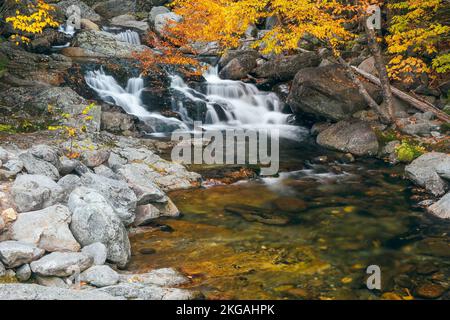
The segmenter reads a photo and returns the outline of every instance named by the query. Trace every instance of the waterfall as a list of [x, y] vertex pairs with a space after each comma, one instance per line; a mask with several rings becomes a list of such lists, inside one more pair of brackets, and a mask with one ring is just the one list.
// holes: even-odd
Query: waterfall
[[167, 127], [171, 130], [180, 129], [188, 129], [184, 123], [175, 118], [168, 118], [156, 113], [149, 112], [144, 106], [141, 99], [141, 94], [144, 87], [144, 81], [141, 77], [129, 79], [126, 88], [121, 87], [113, 77], [107, 74], [101, 69], [99, 70], [87, 72], [85, 78], [87, 85], [95, 91], [103, 101], [119, 106], [127, 113], [135, 116], [150, 126], [155, 132], [161, 130], [161, 127]]
[[126, 30], [126, 31], [118, 33], [116, 36], [117, 39], [134, 45], [141, 45], [141, 43], [139, 35], [137, 32], [129, 30]]

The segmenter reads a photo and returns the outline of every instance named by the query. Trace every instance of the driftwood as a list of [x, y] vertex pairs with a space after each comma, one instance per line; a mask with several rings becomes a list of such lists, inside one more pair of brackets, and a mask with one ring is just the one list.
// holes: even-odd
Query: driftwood
[[[445, 122], [450, 123], [450, 116], [445, 113], [434, 106], [430, 103], [420, 100], [392, 86], [391, 87], [392, 93], [398, 98], [407, 103], [415, 108], [424, 112], [432, 112], [439, 119]], [[356, 67], [352, 66], [353, 70], [354, 70], [359, 74], [371, 82], [381, 87], [381, 83], [380, 79]]]

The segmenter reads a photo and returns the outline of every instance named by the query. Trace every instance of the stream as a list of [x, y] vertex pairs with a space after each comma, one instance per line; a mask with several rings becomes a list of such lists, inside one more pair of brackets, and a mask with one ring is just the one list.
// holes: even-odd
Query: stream
[[[450, 275], [449, 224], [432, 218], [414, 206], [412, 185], [401, 178], [404, 170], [401, 166], [393, 167], [377, 160], [342, 161], [341, 156], [322, 149], [315, 144], [307, 129], [289, 124], [289, 115], [283, 112], [283, 105], [274, 93], [260, 91], [253, 84], [219, 79], [217, 68], [210, 68], [205, 75], [206, 83], [202, 90], [190, 88], [179, 76], [172, 76], [171, 88], [190, 100], [207, 104], [203, 129], [249, 128], [278, 128], [281, 134], [280, 157], [281, 173], [276, 177], [252, 179], [231, 184], [172, 192], [170, 196], [183, 214], [179, 219], [160, 219], [144, 231], [131, 235], [133, 257], [128, 270], [135, 272], [145, 272], [156, 268], [173, 267], [188, 275], [192, 280], [189, 288], [198, 289], [209, 299], [379, 299], [382, 293], [389, 293], [392, 297], [408, 299], [415, 294], [414, 289], [438, 281], [448, 281]], [[165, 128], [191, 130], [194, 122], [183, 103], [174, 98], [172, 110], [178, 114], [178, 118], [167, 118], [143, 104], [140, 95], [145, 86], [141, 77], [129, 79], [127, 87], [121, 87], [114, 78], [100, 69], [86, 73], [86, 82], [103, 101], [120, 106], [128, 113], [155, 124], [154, 131], [164, 122]], [[366, 284], [366, 268], [371, 265], [380, 266], [382, 274], [382, 290], [368, 290]], [[137, 44], [136, 35], [126, 32], [117, 35], [124, 41]], [[208, 169], [200, 166], [192, 169], [208, 177]], [[153, 132], [167, 136], [167, 132]]]

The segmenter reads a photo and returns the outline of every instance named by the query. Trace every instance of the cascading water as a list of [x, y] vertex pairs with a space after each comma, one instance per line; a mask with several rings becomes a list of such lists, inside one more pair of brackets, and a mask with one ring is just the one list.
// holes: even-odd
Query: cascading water
[[103, 101], [122, 107], [124, 111], [139, 118], [142, 121], [148, 124], [153, 130], [153, 132], [158, 132], [163, 124], [172, 130], [179, 129], [188, 129], [184, 123], [175, 118], [168, 118], [156, 113], [149, 112], [144, 106], [141, 99], [141, 94], [144, 87], [144, 81], [141, 77], [129, 79], [126, 88], [122, 88], [113, 77], [108, 75], [101, 69], [99, 70], [87, 72], [85, 78], [87, 85], [96, 92]]
[[129, 30], [126, 30], [126, 31], [118, 33], [116, 36], [117, 39], [121, 41], [129, 43], [135, 45], [141, 45], [141, 43], [139, 35], [137, 32]]

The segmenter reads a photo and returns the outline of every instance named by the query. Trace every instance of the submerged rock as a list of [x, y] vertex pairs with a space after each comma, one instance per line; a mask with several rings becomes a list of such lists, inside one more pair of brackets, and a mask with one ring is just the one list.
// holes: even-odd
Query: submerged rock
[[244, 205], [228, 205], [223, 209], [227, 212], [237, 215], [241, 217], [245, 220], [249, 222], [258, 222], [269, 225], [286, 225], [290, 222], [289, 218], [279, 215], [278, 215], [271, 210], [259, 208], [260, 207], [255, 207]]
[[435, 203], [429, 207], [428, 208], [428, 212], [433, 215], [439, 218], [444, 219], [450, 219], [450, 193], [447, 193], [445, 196]]
[[71, 213], [67, 207], [60, 205], [57, 205], [38, 211], [24, 213], [20, 214], [14, 223], [11, 228], [11, 239], [33, 244], [40, 248], [49, 252], [60, 251], [72, 251], [76, 252], [80, 250], [80, 246], [73, 236], [69, 228], [69, 224], [71, 221]]
[[320, 133], [317, 138], [317, 143], [324, 147], [343, 152], [349, 152], [358, 156], [372, 156], [378, 154], [379, 145], [377, 137], [374, 131], [367, 122], [365, 122], [358, 120], [351, 119], [349, 120], [343, 120], [331, 126]]

